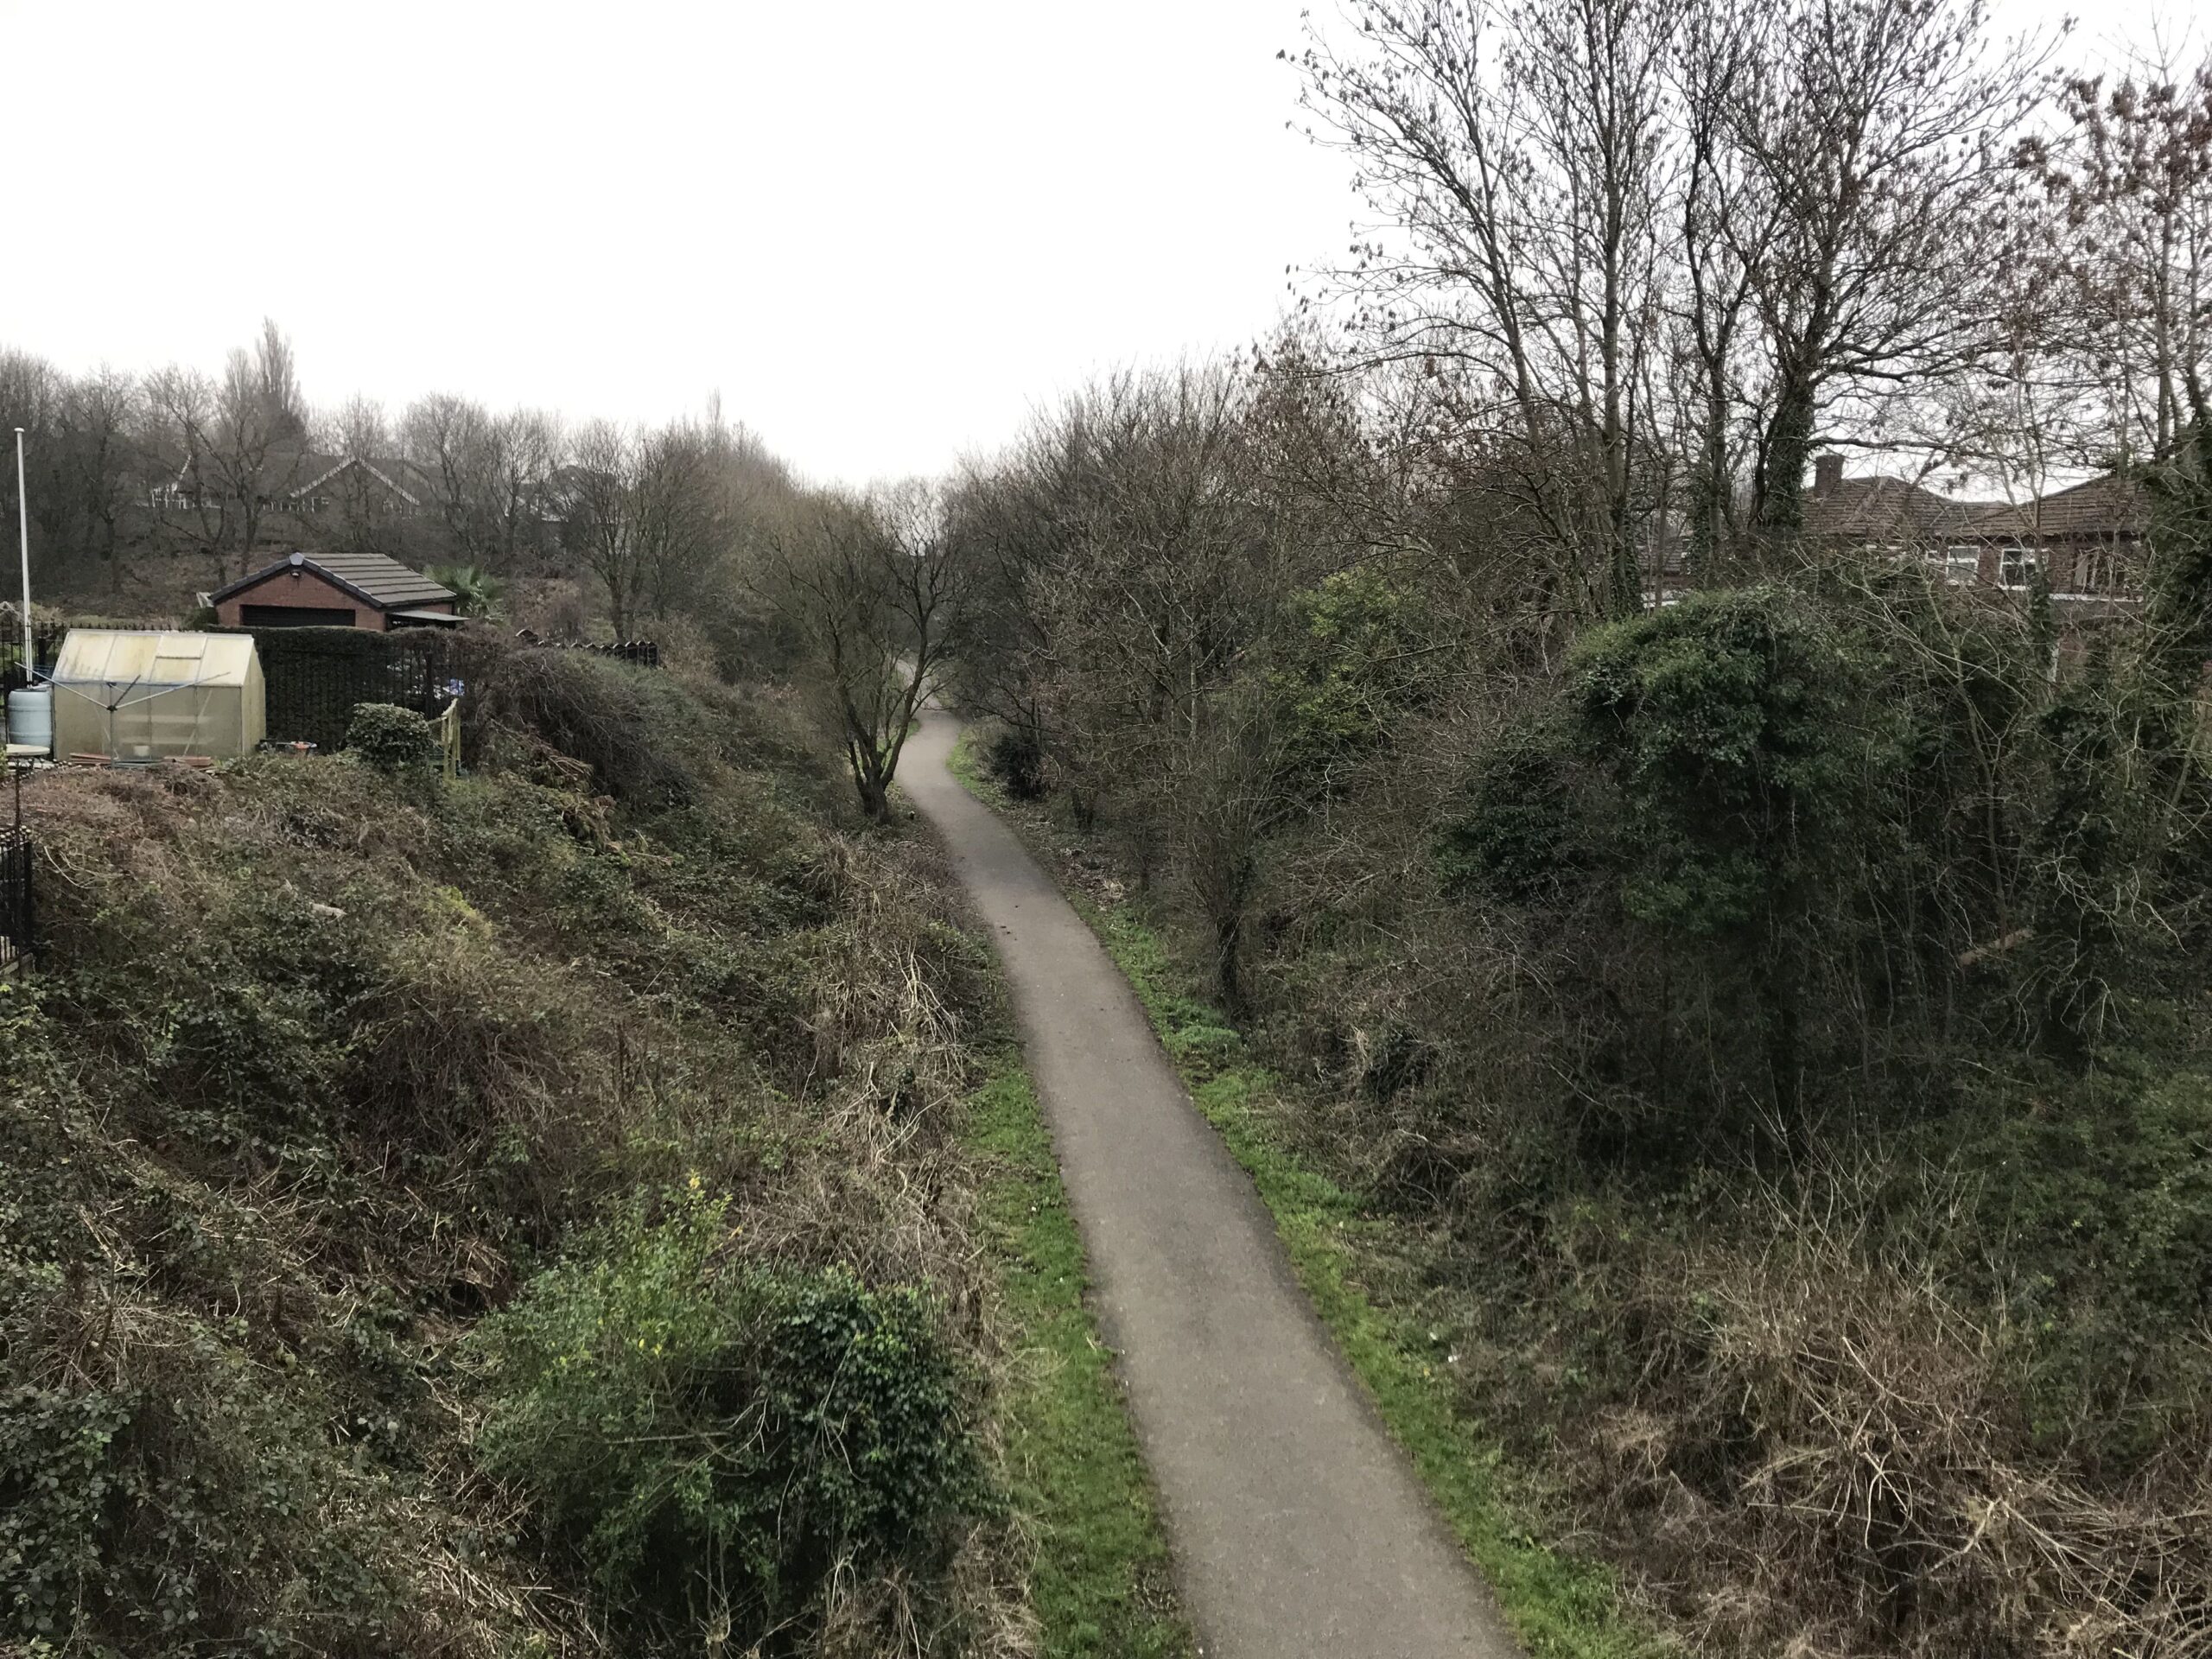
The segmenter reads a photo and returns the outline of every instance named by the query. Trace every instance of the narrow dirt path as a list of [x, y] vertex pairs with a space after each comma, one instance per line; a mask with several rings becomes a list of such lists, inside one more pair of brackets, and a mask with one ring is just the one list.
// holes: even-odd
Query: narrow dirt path
[[1191, 1103], [1124, 977], [1055, 886], [1007, 830], [944, 769], [959, 722], [931, 713], [902, 758], [901, 785], [950, 842], [963, 881], [992, 932], [1010, 982], [1019, 1024], [1092, 1271], [1099, 1318], [1128, 1390], [1138, 1433], [1161, 1491], [1184, 1600], [1211, 1659], [1510, 1659], [1519, 1652], [1488, 1596], [1310, 1308], [1249, 1181]]

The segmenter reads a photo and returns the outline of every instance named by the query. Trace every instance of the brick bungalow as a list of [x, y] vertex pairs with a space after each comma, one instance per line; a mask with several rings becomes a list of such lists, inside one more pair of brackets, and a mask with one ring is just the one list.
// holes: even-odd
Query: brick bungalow
[[385, 632], [413, 626], [458, 626], [455, 594], [445, 587], [383, 555], [371, 552], [309, 554], [297, 551], [213, 593], [207, 597], [221, 626], [232, 627], [337, 626]]
[[2028, 560], [2040, 560], [2055, 598], [2133, 600], [2140, 598], [2144, 568], [2148, 556], [2149, 499], [2139, 483], [2107, 473], [2017, 506], [1987, 508], [1982, 521], [1985, 531], [1999, 541], [2006, 586], [2024, 580]]
[[1806, 501], [1807, 533], [1834, 544], [1868, 550], [1918, 553], [1942, 562], [1949, 580], [2015, 590], [2024, 588], [2038, 563], [2045, 572], [2054, 598], [2081, 613], [2122, 612], [2139, 601], [2148, 521], [2147, 500], [2140, 486], [2110, 473], [2021, 504], [1961, 500], [1905, 479], [1882, 476], [1845, 479], [1840, 455], [1823, 455], [1816, 459], [1815, 482]]
[[[356, 518], [410, 518], [432, 513], [445, 493], [430, 470], [408, 459], [328, 453], [289, 447], [272, 448], [251, 470], [251, 493], [263, 510], [313, 519], [338, 511]], [[156, 487], [150, 499], [155, 508], [216, 508], [236, 500], [245, 489], [238, 464], [227, 467], [196, 452], [187, 455], [175, 474]]]

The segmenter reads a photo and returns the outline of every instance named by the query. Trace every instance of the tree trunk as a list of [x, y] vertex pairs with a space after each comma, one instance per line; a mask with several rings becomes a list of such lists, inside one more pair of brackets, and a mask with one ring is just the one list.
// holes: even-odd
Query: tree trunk
[[1241, 1019], [1249, 1011], [1246, 988], [1243, 981], [1241, 963], [1242, 908], [1216, 918], [1217, 980], [1224, 1010], [1233, 1018]]
[[1727, 391], [1720, 376], [1716, 373], [1704, 393], [1707, 404], [1701, 413], [1702, 433], [1700, 454], [1689, 480], [1689, 574], [1696, 582], [1710, 578], [1715, 570], [1727, 538], [1730, 482], [1727, 458]]
[[1815, 388], [1809, 376], [1787, 372], [1769, 430], [1761, 470], [1757, 525], [1770, 540], [1795, 535], [1802, 529], [1804, 516], [1804, 476], [1812, 446], [1815, 420]]
[[884, 822], [889, 816], [888, 785], [880, 777], [872, 776], [867, 769], [855, 772], [856, 788], [864, 813], [873, 821]]
[[1623, 512], [1616, 512], [1608, 528], [1609, 552], [1608, 615], [1614, 620], [1630, 619], [1641, 614], [1644, 607], [1641, 570], [1635, 544], [1634, 531]]
[[628, 639], [629, 607], [625, 602], [624, 585], [618, 575], [609, 575], [607, 580], [609, 601], [609, 619], [613, 639], [619, 642]]

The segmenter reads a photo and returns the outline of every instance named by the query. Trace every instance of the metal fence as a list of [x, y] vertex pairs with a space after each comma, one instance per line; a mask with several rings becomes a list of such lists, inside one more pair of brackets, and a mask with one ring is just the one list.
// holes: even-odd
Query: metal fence
[[[22, 645], [19, 621], [13, 631], [0, 638], [0, 693], [23, 688], [29, 682], [22, 659]], [[54, 662], [67, 629], [62, 626], [35, 627], [34, 635], [35, 664], [50, 668]]]
[[645, 640], [595, 643], [574, 639], [547, 639], [524, 628], [515, 637], [524, 645], [554, 649], [577, 650], [614, 658], [639, 667], [658, 668], [661, 664], [658, 642]]
[[0, 829], [0, 969], [25, 962], [34, 953], [35, 913], [33, 881], [34, 843], [29, 831], [20, 827]]
[[584, 643], [574, 647], [612, 658], [639, 666], [655, 668], [661, 666], [658, 643], [652, 641], [627, 641], [606, 644]]

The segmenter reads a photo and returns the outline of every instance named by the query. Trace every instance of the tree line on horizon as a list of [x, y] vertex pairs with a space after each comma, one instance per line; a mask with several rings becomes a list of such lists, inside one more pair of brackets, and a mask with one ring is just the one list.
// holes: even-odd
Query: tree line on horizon
[[[245, 573], [262, 549], [281, 540], [386, 553], [408, 563], [469, 567], [493, 575], [579, 574], [597, 592], [609, 626], [620, 638], [690, 592], [725, 555], [742, 504], [795, 493], [791, 472], [745, 424], [725, 420], [716, 398], [701, 414], [638, 427], [521, 407], [501, 414], [453, 392], [422, 396], [395, 416], [365, 396], [317, 409], [302, 391], [293, 342], [272, 320], [251, 345], [232, 350], [219, 374], [174, 365], [138, 376], [107, 365], [75, 377], [24, 351], [0, 350], [0, 423], [24, 428], [34, 573], [68, 594], [121, 600], [133, 564], [213, 584]], [[302, 493], [344, 461], [365, 461], [375, 472], [350, 467], [306, 499]], [[16, 486], [12, 466], [0, 490], [12, 515]], [[154, 593], [173, 598], [175, 580], [156, 580]]]

